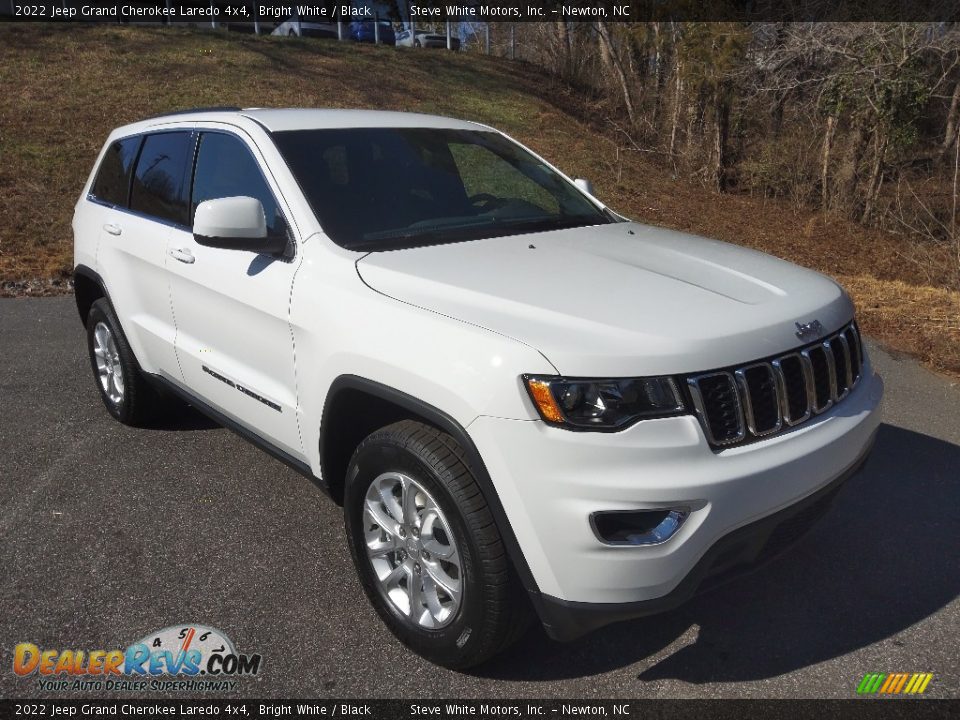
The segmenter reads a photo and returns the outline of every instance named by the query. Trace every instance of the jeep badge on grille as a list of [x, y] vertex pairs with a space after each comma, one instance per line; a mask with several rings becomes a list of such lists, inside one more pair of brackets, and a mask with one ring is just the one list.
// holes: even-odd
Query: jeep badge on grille
[[796, 322], [795, 324], [797, 329], [795, 334], [800, 339], [805, 339], [809, 337], [814, 338], [812, 337], [818, 338], [823, 334], [824, 330], [823, 326], [819, 320], [815, 319], [807, 323]]

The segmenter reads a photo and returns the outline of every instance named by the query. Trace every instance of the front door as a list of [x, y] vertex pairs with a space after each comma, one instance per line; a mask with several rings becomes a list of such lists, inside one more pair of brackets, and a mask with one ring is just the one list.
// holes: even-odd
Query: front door
[[[177, 229], [170, 235], [168, 264], [172, 303], [177, 327], [176, 348], [186, 387], [216, 409], [298, 459], [304, 459], [298, 428], [293, 341], [288, 319], [291, 286], [299, 257], [287, 258], [199, 246], [189, 230]], [[190, 194], [191, 222], [198, 203], [211, 199], [245, 196], [261, 200], [269, 230], [280, 232], [287, 226], [278, 196], [262, 173], [260, 155], [253, 144], [235, 134], [222, 131], [200, 131]]]

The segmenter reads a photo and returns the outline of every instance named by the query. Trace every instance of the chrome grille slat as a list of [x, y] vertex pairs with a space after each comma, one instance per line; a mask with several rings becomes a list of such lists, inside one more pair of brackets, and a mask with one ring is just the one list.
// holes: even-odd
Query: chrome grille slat
[[747, 364], [727, 370], [719, 370], [688, 376], [687, 383], [694, 408], [710, 444], [716, 447], [726, 447], [754, 439], [769, 437], [825, 412], [848, 396], [861, 378], [864, 359], [859, 335], [855, 324], [851, 323], [820, 341], [771, 359]]
[[[820, 414], [832, 407], [835, 382], [835, 373], [833, 369], [832, 355], [821, 342], [820, 344], [802, 350], [801, 354], [807, 361], [809, 365], [813, 387], [813, 400], [811, 406], [814, 414]], [[819, 386], [821, 382], [825, 384], [824, 401], [820, 402], [820, 390]], [[823, 369], [818, 372], [818, 359], [822, 357], [826, 376]]]
[[[793, 426], [805, 421], [811, 416], [809, 392], [810, 394], [810, 384], [806, 367], [801, 356], [796, 352], [773, 360], [771, 364], [778, 379], [781, 393], [781, 407], [784, 422], [789, 426]], [[795, 360], [799, 366], [804, 385], [803, 395], [804, 399], [804, 412], [794, 417], [791, 407], [789, 387], [787, 372], [783, 367], [783, 363], [790, 360]]]
[[[844, 335], [842, 333], [828, 340], [824, 344], [827, 346], [830, 353], [834, 353], [834, 348], [839, 346], [843, 363], [843, 376], [841, 379], [839, 369], [836, 376], [837, 380], [835, 388], [834, 399], [838, 401], [846, 397], [849, 393], [852, 386], [850, 348]], [[835, 354], [833, 359], [837, 360]]]
[[[694, 404], [695, 410], [699, 416], [709, 441], [712, 445], [723, 446], [738, 443], [746, 437], [741, 398], [733, 375], [728, 372], [722, 372], [707, 373], [688, 379], [688, 384]], [[722, 428], [723, 418], [717, 417], [718, 410], [714, 409], [712, 413], [707, 408], [711, 398], [706, 398], [700, 384], [715, 379], [724, 379], [729, 386], [730, 392], [735, 405], [733, 409], [735, 414], [733, 432], [726, 432], [721, 435], [716, 431]]]
[[855, 324], [851, 324], [842, 332], [851, 348], [851, 359], [855, 365], [855, 370], [852, 370], [853, 380], [854, 386], [858, 380], [861, 373], [863, 362], [863, 353], [861, 340], [859, 336], [859, 332]]
[[[758, 363], [735, 370], [735, 374], [743, 400], [743, 405], [747, 428], [751, 433], [757, 436], [763, 436], [771, 434], [777, 431], [782, 427], [783, 419], [783, 410], [780, 405], [780, 400], [776, 377], [771, 365], [767, 363]], [[759, 398], [754, 397], [756, 393], [751, 386], [749, 376], [750, 371], [758, 369], [764, 371], [767, 375], [770, 383], [774, 386], [774, 398], [776, 422], [770, 428], [761, 428], [758, 423], [756, 402]]]
[[816, 398], [816, 392], [814, 370], [808, 353], [802, 351], [800, 354], [803, 370], [807, 395], [807, 406], [811, 415], [815, 414], [817, 405]]

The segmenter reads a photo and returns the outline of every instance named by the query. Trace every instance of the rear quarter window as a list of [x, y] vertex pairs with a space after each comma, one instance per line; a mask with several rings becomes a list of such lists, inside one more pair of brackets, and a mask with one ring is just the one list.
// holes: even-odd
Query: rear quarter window
[[138, 136], [116, 141], [110, 145], [100, 165], [91, 192], [96, 199], [121, 207], [127, 207], [133, 167], [142, 138]]

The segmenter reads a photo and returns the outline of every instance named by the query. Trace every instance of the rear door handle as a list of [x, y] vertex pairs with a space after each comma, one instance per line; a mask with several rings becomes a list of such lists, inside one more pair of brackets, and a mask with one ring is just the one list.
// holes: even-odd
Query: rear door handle
[[180, 262], [187, 264], [193, 264], [196, 260], [194, 255], [187, 249], [183, 248], [171, 248], [168, 252], [169, 255]]
[[122, 229], [119, 225], [111, 223], [103, 224], [103, 230], [112, 235], [118, 236], [122, 234]]

